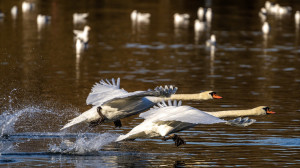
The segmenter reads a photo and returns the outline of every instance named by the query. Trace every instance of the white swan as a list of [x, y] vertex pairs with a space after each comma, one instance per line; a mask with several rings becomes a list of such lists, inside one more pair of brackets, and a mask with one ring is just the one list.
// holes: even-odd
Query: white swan
[[16, 19], [17, 17], [18, 9], [16, 5], [12, 7], [11, 10], [11, 14], [13, 19]]
[[189, 21], [190, 15], [186, 13], [182, 14], [176, 13], [174, 15], [174, 24], [175, 28], [180, 28], [178, 27], [187, 28], [189, 24]]
[[33, 10], [35, 6], [35, 4], [33, 3], [28, 2], [24, 1], [23, 3], [22, 1], [22, 10], [23, 12], [27, 12]]
[[268, 23], [269, 22], [264, 22], [262, 28], [263, 35], [264, 33], [265, 35], [269, 33], [270, 31], [270, 27]]
[[153, 90], [143, 91], [128, 92], [120, 88], [120, 81], [119, 77], [116, 83], [113, 78], [111, 84], [107, 79], [106, 82], [101, 79], [100, 83], [96, 83], [93, 88], [86, 101], [88, 105], [89, 104], [94, 105], [91, 109], [83, 113], [66, 124], [61, 130], [82, 122], [86, 122], [90, 123], [90, 126], [95, 126], [100, 124], [104, 122], [114, 122], [116, 127], [122, 127], [120, 119], [131, 116], [144, 111], [150, 108], [158, 102], [162, 100], [162, 97], [168, 97], [176, 92], [178, 88], [171, 86], [163, 88], [164, 87], [158, 87]]
[[163, 140], [171, 139], [172, 138], [175, 142], [176, 147], [185, 143], [180, 137], [175, 134], [172, 134], [195, 126], [199, 124], [205, 124], [226, 123], [232, 125], [243, 126], [247, 126], [255, 122], [255, 120], [246, 118], [244, 119], [237, 119], [229, 121], [226, 121], [205, 112], [189, 106], [181, 106], [181, 101], [177, 104], [176, 100], [172, 103], [170, 99], [167, 106], [164, 102], [159, 103], [153, 108], [146, 112], [140, 114], [140, 117], [145, 119], [143, 122], [134, 128], [128, 133], [124, 135], [119, 136], [116, 141], [129, 140], [133, 140], [137, 138], [145, 138], [162, 137]]
[[86, 122], [90, 123], [91, 126], [95, 126], [103, 122], [109, 122], [113, 121], [117, 127], [120, 127], [121, 125], [120, 119], [142, 112], [150, 108], [157, 103], [162, 101], [171, 99], [173, 100], [177, 99], [186, 100], [201, 100], [218, 99], [223, 98], [212, 91], [208, 91], [195, 94], [176, 94], [177, 88], [172, 86], [163, 88], [158, 86], [155, 90], [144, 91], [128, 92], [120, 88], [120, 78], [118, 78], [116, 83], [114, 79], [112, 79], [112, 82], [106, 80], [106, 82], [102, 80], [94, 85], [91, 92], [88, 96], [86, 102], [89, 106], [89, 104], [94, 106], [91, 109], [83, 113], [77, 117], [71, 120], [61, 130], [77, 124], [79, 123]]
[[137, 10], [133, 10], [135, 11], [132, 11], [130, 17], [131, 17], [131, 21], [134, 23], [149, 23], [150, 21], [151, 14], [149, 13], [145, 13], [137, 12]]
[[300, 20], [300, 11], [296, 11], [294, 17], [296, 26], [299, 26]]
[[73, 16], [73, 24], [82, 23], [86, 22], [86, 18], [87, 18], [89, 14], [87, 13], [74, 13]]
[[209, 37], [211, 38], [206, 41], [206, 46], [209, 47], [216, 46], [216, 38], [214, 34], [213, 34]]
[[194, 23], [194, 31], [197, 32], [202, 32], [205, 28], [205, 22], [201, 21], [198, 19], [196, 19]]
[[38, 14], [37, 17], [37, 24], [39, 25], [43, 25], [50, 22], [51, 20], [51, 16], [44, 15]]
[[76, 38], [80, 39], [84, 42], [88, 42], [88, 35], [91, 28], [89, 26], [85, 26], [83, 31], [81, 30], [73, 30], [74, 35], [75, 33]]

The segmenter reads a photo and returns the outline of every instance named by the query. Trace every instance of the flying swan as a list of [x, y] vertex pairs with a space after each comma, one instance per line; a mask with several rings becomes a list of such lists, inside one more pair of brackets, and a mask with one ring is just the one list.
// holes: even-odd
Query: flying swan
[[117, 128], [122, 126], [120, 119], [128, 117], [139, 113], [149, 109], [157, 103], [166, 100], [176, 99], [187, 100], [198, 100], [219, 99], [223, 97], [217, 95], [216, 92], [210, 91], [206, 91], [201, 93], [193, 94], [181, 94], [173, 95], [177, 92], [177, 87], [169, 86], [161, 87], [163, 86], [157, 87], [153, 90], [143, 91], [128, 92], [120, 88], [120, 78], [118, 78], [116, 82], [113, 78], [111, 82], [106, 79], [106, 81], [102, 80], [94, 85], [91, 92], [88, 96], [86, 101], [87, 105], [93, 105], [93, 107], [72, 120], [64, 126], [61, 130], [65, 129], [74, 125], [84, 122], [90, 123], [90, 126], [96, 126], [104, 122], [113, 122]]
[[[137, 138], [145, 138], [162, 137], [162, 141], [163, 140], [173, 139], [177, 147], [185, 143], [184, 140], [174, 133], [193, 127], [199, 124], [208, 124], [223, 123], [231, 125], [240, 126], [247, 126], [255, 122], [255, 119], [243, 118], [239, 118], [232, 120], [228, 121], [221, 119], [215, 116], [228, 116], [230, 115], [225, 115], [223, 111], [219, 113], [218, 112], [210, 113], [205, 112], [189, 106], [181, 106], [181, 101], [177, 102], [175, 99], [173, 102], [169, 100], [167, 105], [164, 101], [158, 104], [148, 111], [141, 114], [140, 113], [140, 117], [145, 119], [143, 122], [134, 128], [128, 133], [125, 135], [120, 135], [116, 141], [129, 140], [133, 140]], [[243, 114], [237, 111], [229, 112], [228, 113], [236, 114], [231, 116], [262, 115], [270, 113], [276, 113], [269, 111], [269, 107], [264, 107], [261, 109], [257, 108], [249, 110], [243, 110]]]

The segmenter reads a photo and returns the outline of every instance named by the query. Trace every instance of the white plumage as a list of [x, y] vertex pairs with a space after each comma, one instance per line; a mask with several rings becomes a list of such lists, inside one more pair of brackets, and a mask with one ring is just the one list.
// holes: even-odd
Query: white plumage
[[86, 22], [86, 18], [87, 18], [89, 14], [87, 13], [74, 13], [73, 16], [73, 23], [75, 24], [82, 23]]
[[[226, 121], [224, 120], [209, 114], [205, 112], [189, 106], [181, 106], [181, 101], [177, 104], [176, 99], [173, 103], [169, 99], [168, 105], [164, 102], [159, 103], [153, 108], [146, 112], [140, 114], [140, 117], [145, 119], [143, 122], [134, 128], [128, 133], [125, 135], [120, 135], [116, 141], [129, 140], [139, 138], [143, 138], [164, 137], [172, 133], [174, 133], [193, 127], [198, 124], [207, 124], [224, 123], [228, 123], [232, 125], [245, 126], [252, 124], [256, 120], [252, 120], [247, 118], [243, 120], [242, 119], [238, 120]], [[184, 143], [184, 141], [176, 135], [176, 136], [172, 135], [176, 146], [178, 146]], [[178, 139], [182, 142], [178, 144]], [[177, 139], [174, 139], [175, 136]]]

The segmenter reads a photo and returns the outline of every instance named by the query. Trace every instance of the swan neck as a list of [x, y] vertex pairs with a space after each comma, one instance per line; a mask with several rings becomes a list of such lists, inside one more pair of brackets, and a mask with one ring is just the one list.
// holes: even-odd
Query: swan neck
[[197, 93], [199, 94], [174, 94], [170, 96], [172, 97], [166, 99], [175, 100], [207, 100], [207, 98], [206, 98], [200, 93], [201, 94]]
[[223, 111], [211, 112], [207, 112], [207, 113], [212, 115], [216, 117], [222, 118], [223, 117], [240, 117], [254, 115], [260, 115], [259, 113], [255, 113], [257, 112], [253, 110], [234, 110], [230, 111]]

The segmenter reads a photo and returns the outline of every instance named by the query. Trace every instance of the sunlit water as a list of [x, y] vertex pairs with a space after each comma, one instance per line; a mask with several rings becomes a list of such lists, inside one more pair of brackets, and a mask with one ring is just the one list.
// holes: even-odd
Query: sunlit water
[[[296, 167], [300, 165], [300, 116], [299, 97], [300, 70], [299, 26], [295, 25], [294, 14], [296, 10], [300, 10], [300, 4], [295, 2], [275, 1], [281, 5], [293, 7], [291, 13], [281, 17], [270, 15], [267, 19], [271, 27], [270, 33], [264, 36], [261, 31], [262, 23], [258, 15], [260, 8], [264, 6], [264, 1], [245, 2], [241, 1], [161, 1], [138, 2], [132, 1], [61, 1], [30, 1], [36, 4], [34, 9], [25, 13], [21, 12], [21, 2], [13, 1], [0, 1], [0, 9], [6, 16], [0, 20], [0, 152], [0, 166], [29, 167], [35, 166], [56, 167], [154, 167], [162, 166], [193, 167]], [[158, 85], [172, 84], [179, 87], [178, 93], [191, 93], [209, 90], [217, 91], [224, 99], [202, 102], [182, 102], [186, 104], [207, 111], [251, 108], [262, 105], [270, 106], [277, 114], [250, 118], [254, 118], [257, 122], [247, 127], [236, 127], [220, 124], [200, 126], [178, 133], [188, 143], [177, 148], [172, 141], [163, 141], [159, 139], [137, 139], [136, 141], [114, 142], [119, 135], [125, 134], [142, 121], [137, 115], [122, 120], [123, 128], [117, 129], [110, 123], [91, 129], [85, 124], [60, 132], [59, 130], [68, 120], [91, 108], [85, 104], [85, 100], [93, 84], [104, 78], [116, 78], [121, 77], [121, 87], [128, 91], [153, 89]], [[211, 23], [206, 23], [204, 31], [194, 33], [193, 24], [197, 17], [196, 12], [199, 6], [212, 8], [213, 16]], [[76, 53], [72, 29], [81, 29], [88, 24], [91, 28], [88, 45]], [[134, 10], [151, 13], [150, 21], [133, 24], [130, 19], [130, 13]], [[189, 13], [191, 17], [188, 25], [173, 26], [173, 15], [173, 13]], [[90, 12], [86, 22], [73, 25], [71, 15], [76, 12]], [[36, 15], [41, 14], [52, 15], [51, 22], [44, 25], [36, 25]], [[216, 35], [217, 43], [216, 47], [207, 47], [205, 43], [212, 33]], [[17, 16], [12, 17], [10, 10], [14, 4], [19, 8]]]

